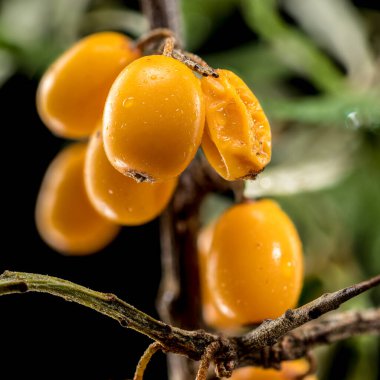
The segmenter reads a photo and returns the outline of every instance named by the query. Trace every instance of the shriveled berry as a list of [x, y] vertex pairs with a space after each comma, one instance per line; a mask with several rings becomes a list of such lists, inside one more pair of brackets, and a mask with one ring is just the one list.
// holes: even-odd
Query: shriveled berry
[[226, 180], [251, 179], [264, 169], [271, 159], [271, 132], [269, 123], [258, 100], [245, 83], [235, 74], [227, 70], [216, 70], [220, 78], [215, 78], [211, 76], [202, 79], [202, 89], [205, 95], [206, 103], [206, 125], [202, 143], [202, 149], [213, 168]]

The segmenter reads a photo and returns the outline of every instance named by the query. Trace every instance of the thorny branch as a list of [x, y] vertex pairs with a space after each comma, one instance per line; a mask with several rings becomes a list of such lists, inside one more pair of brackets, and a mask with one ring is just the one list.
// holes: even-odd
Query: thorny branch
[[380, 283], [380, 275], [368, 280], [332, 293], [327, 293], [305, 305], [293, 310], [289, 309], [280, 317], [274, 320], [268, 320], [263, 323], [256, 329], [241, 338], [241, 343], [244, 351], [251, 351], [260, 349], [273, 344], [282, 336], [286, 333], [328, 312], [337, 309], [343, 303]]
[[204, 359], [200, 379], [207, 371], [207, 366], [212, 360], [215, 364], [218, 376], [229, 376], [235, 367], [249, 364], [276, 368], [281, 361], [294, 359], [304, 356], [309, 349], [317, 345], [329, 343], [364, 333], [380, 334], [380, 309], [368, 310], [361, 312], [346, 312], [323, 318], [319, 321], [313, 321], [322, 315], [337, 308], [343, 303], [375, 286], [380, 284], [380, 275], [371, 279], [331, 293], [325, 294], [311, 302], [296, 309], [289, 310], [277, 319], [263, 322], [258, 328], [240, 337], [222, 337], [202, 330], [190, 331], [174, 327], [157, 320], [128, 304], [112, 294], [98, 292], [59, 278], [35, 274], [5, 271], [0, 277], [0, 295], [29, 292], [39, 292], [51, 294], [93, 309], [120, 322], [123, 327], [128, 327], [146, 335], [158, 342], [157, 349], [162, 347], [163, 351], [183, 355], [193, 360]]
[[332, 343], [362, 334], [380, 334], [380, 308], [360, 311], [350, 311], [332, 314], [307, 323], [289, 332], [278, 340], [275, 344], [260, 351], [253, 351], [245, 355], [241, 356], [239, 366], [248, 365], [258, 365], [266, 367], [274, 367], [282, 361], [293, 360], [305, 356], [309, 350], [316, 346]]

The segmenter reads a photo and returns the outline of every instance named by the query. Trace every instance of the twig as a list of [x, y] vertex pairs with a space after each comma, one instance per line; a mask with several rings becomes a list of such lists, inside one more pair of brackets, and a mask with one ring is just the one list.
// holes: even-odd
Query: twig
[[143, 376], [146, 368], [152, 357], [158, 350], [162, 349], [162, 345], [156, 342], [155, 342], [151, 344], [150, 344], [144, 353], [141, 357], [137, 365], [134, 376], [133, 380], [143, 380]]
[[175, 37], [178, 44], [181, 45], [182, 38], [180, 26], [179, 6], [177, 0], [140, 0], [141, 5], [143, 13], [147, 18], [150, 25], [150, 29], [163, 28], [167, 28], [173, 31]]
[[219, 348], [219, 343], [217, 342], [213, 342], [207, 347], [206, 348], [204, 353], [201, 359], [196, 378], [196, 380], [205, 380], [207, 379], [208, 371], [213, 359], [215, 353]]
[[306, 355], [308, 351], [314, 347], [339, 341], [362, 334], [375, 334], [380, 335], [380, 308], [357, 311], [350, 311], [332, 314], [317, 320], [312, 321], [284, 335], [278, 342], [262, 351], [253, 351], [240, 356], [240, 366], [247, 365], [263, 365], [267, 367], [274, 367], [283, 361], [297, 359]]
[[[29, 291], [47, 293], [84, 305], [120, 322], [123, 327], [128, 327], [148, 336], [160, 344], [164, 351], [183, 355], [193, 360], [204, 358], [204, 364], [200, 366], [205, 369], [210, 361], [215, 361], [218, 375], [227, 376], [234, 367], [249, 364], [276, 368], [281, 361], [303, 357], [307, 351], [314, 346], [340, 340], [362, 333], [373, 333], [380, 334], [380, 309], [357, 312], [343, 313], [318, 321], [308, 322], [336, 308], [341, 304], [380, 283], [380, 276], [329, 294], [324, 295], [309, 303], [295, 310], [289, 310], [282, 316], [272, 321], [265, 322], [255, 330], [241, 337], [226, 338], [208, 333], [202, 330], [190, 331], [170, 326], [151, 317], [111, 294], [97, 292], [76, 284], [58, 278], [42, 275], [6, 271], [0, 277], [0, 295], [29, 292]], [[205, 356], [207, 347], [217, 348], [212, 350]], [[201, 374], [206, 371], [202, 369]]]
[[175, 38], [173, 37], [167, 37], [165, 40], [163, 48], [163, 53], [162, 53], [164, 56], [171, 57], [174, 49], [175, 43]]
[[200, 359], [203, 353], [203, 349], [217, 338], [209, 333], [188, 331], [173, 327], [155, 319], [139, 310], [110, 293], [101, 293], [59, 278], [44, 275], [6, 271], [0, 277], [0, 295], [15, 293], [34, 292], [46, 293], [63, 298], [67, 301], [72, 301], [97, 311], [109, 317], [118, 321], [123, 327], [127, 327], [146, 335], [152, 339], [160, 343], [168, 351], [183, 354], [196, 360]]
[[368, 280], [332, 293], [327, 293], [305, 305], [293, 310], [289, 309], [280, 317], [274, 320], [269, 320], [264, 322], [256, 329], [242, 337], [240, 341], [241, 346], [245, 352], [259, 350], [266, 346], [271, 346], [280, 338], [288, 332], [328, 312], [337, 309], [343, 303], [373, 287], [380, 283], [380, 275]]
[[135, 46], [139, 49], [144, 50], [151, 45], [156, 45], [160, 44], [162, 40], [166, 38], [173, 37], [173, 33], [170, 29], [166, 28], [157, 28], [155, 29], [150, 31], [143, 35], [135, 42]]
[[321, 343], [328, 344], [348, 338], [365, 332], [367, 333], [380, 331], [380, 309], [370, 309], [359, 312], [355, 311], [346, 312], [334, 315], [316, 322], [311, 322], [293, 331], [292, 336], [310, 347]]
[[179, 49], [173, 49], [171, 56], [176, 59], [183, 63], [193, 70], [204, 76], [213, 76], [214, 78], [218, 78], [219, 74], [202, 59], [196, 55]]

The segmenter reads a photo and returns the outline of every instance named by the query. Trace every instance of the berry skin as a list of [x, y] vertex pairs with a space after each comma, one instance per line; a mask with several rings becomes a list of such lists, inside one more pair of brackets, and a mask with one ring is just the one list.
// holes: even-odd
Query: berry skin
[[69, 146], [59, 153], [50, 165], [43, 180], [37, 200], [35, 216], [37, 229], [45, 242], [59, 252], [70, 255], [81, 255], [90, 254], [101, 249], [114, 239], [120, 227], [109, 221], [96, 212], [90, 203], [85, 190], [83, 173], [85, 156], [88, 144], [78, 143]]
[[264, 169], [271, 159], [271, 132], [269, 123], [256, 97], [242, 80], [235, 74], [227, 70], [216, 70], [220, 78], [215, 78], [211, 76], [202, 79], [202, 89], [205, 95], [206, 103], [206, 124], [202, 142], [202, 149], [212, 167], [226, 180], [251, 179]]
[[183, 64], [172, 58], [164, 56], [153, 55], [143, 57], [133, 62], [123, 70], [114, 83], [107, 98], [103, 120], [103, 135], [106, 154], [112, 165], [123, 174], [132, 177], [138, 181], [146, 181], [151, 182], [171, 179], [179, 175], [188, 165], [193, 158], [200, 144], [204, 126], [204, 101], [199, 79]]
[[168, 203], [175, 189], [177, 183], [177, 179], [172, 179], [165, 182], [157, 183], [138, 183], [131, 178], [127, 177], [120, 173], [111, 165], [104, 152], [103, 139], [100, 129], [92, 135], [87, 152], [85, 167], [85, 182], [87, 193], [92, 204], [100, 214], [115, 222], [126, 225], [139, 225], [147, 222], [155, 218], [161, 213]]
[[302, 247], [298, 234], [292, 222], [276, 203], [270, 200], [262, 200], [255, 202], [243, 203], [232, 207], [222, 214], [216, 223], [211, 248], [209, 252], [206, 273], [206, 279], [210, 294], [216, 307], [229, 321], [228, 325], [220, 326], [232, 328], [248, 324], [258, 323], [265, 319], [277, 318], [288, 309], [296, 305], [302, 287], [303, 269]]
[[133, 47], [132, 41], [127, 37], [121, 34], [113, 32], [102, 32], [85, 37], [61, 55], [49, 68], [41, 79], [37, 92], [37, 108], [40, 116], [48, 128], [56, 135], [68, 138], [80, 138], [89, 136], [93, 131], [95, 126], [101, 119], [106, 98], [112, 83], [125, 66], [141, 55], [139, 51]]
[[[234, 370], [232, 375], [230, 379], [233, 380], [296, 380], [300, 379], [302, 375], [308, 371], [309, 365], [305, 359], [297, 359], [299, 360], [286, 361], [281, 363], [281, 370], [270, 369], [266, 369], [259, 367], [244, 367]], [[317, 380], [316, 375], [309, 375], [303, 378], [305, 380]]]
[[213, 223], [201, 229], [198, 235], [197, 243], [199, 270], [200, 286], [202, 306], [202, 313], [203, 319], [208, 326], [218, 326], [218, 328], [225, 327], [230, 325], [230, 320], [216, 306], [210, 293], [208, 281], [206, 279], [207, 267], [209, 252], [211, 247], [215, 225], [215, 223]]

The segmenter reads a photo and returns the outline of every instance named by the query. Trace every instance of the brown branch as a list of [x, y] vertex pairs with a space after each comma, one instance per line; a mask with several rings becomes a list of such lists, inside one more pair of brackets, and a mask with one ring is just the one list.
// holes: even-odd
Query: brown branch
[[130, 328], [145, 335], [158, 342], [164, 347], [165, 351], [182, 354], [192, 359], [197, 360], [201, 358], [204, 348], [214, 341], [219, 339], [215, 336], [207, 333], [195, 331], [189, 331], [177, 328], [157, 320], [141, 311], [110, 293], [103, 293], [95, 291], [71, 282], [54, 277], [36, 274], [6, 271], [0, 277], [0, 295], [16, 293], [34, 292], [47, 293], [87, 307], [118, 321], [124, 327]]
[[310, 347], [321, 344], [328, 344], [362, 334], [363, 332], [370, 333], [375, 333], [380, 331], [380, 309], [370, 309], [359, 312], [357, 311], [351, 311], [330, 316], [319, 321], [313, 321], [293, 331], [292, 334], [295, 339], [302, 340], [304, 344]]
[[167, 28], [173, 31], [175, 37], [178, 45], [181, 45], [182, 37], [180, 26], [180, 22], [179, 7], [178, 0], [140, 0], [142, 10], [144, 14], [147, 18], [151, 29], [162, 28]]
[[242, 337], [238, 343], [243, 351], [248, 352], [262, 349], [263, 347], [273, 345], [277, 340], [290, 331], [328, 312], [337, 309], [343, 303], [375, 286], [380, 283], [380, 275], [368, 280], [332, 293], [327, 293], [305, 305], [293, 310], [289, 309], [280, 317], [274, 320], [268, 320], [263, 323], [256, 329]]
[[[198, 155], [180, 177], [179, 183], [171, 204], [161, 217], [160, 225], [162, 274], [160, 287], [157, 302], [157, 307], [161, 318], [167, 323], [173, 324], [179, 327], [192, 330], [204, 327], [201, 323], [200, 300], [198, 264], [196, 250], [196, 240], [199, 227], [199, 208], [204, 197], [211, 192], [229, 191], [231, 183], [224, 180], [209, 166], [204, 157]], [[179, 380], [194, 379], [196, 375], [196, 368], [190, 360], [169, 355], [169, 378]]]
[[212, 362], [213, 358], [215, 354], [219, 348], [219, 342], [214, 342], [210, 344], [210, 345], [206, 347], [203, 355], [202, 356], [196, 377], [196, 380], [206, 380], [207, 378], [209, 368]]
[[339, 341], [363, 334], [373, 334], [380, 335], [380, 308], [360, 311], [350, 311], [337, 313], [309, 322], [285, 335], [276, 343], [270, 347], [266, 347], [260, 351], [253, 351], [240, 357], [239, 366], [250, 365], [257, 365], [276, 368], [278, 364], [284, 361], [297, 359], [303, 357], [314, 347]]
[[147, 366], [149, 363], [153, 355], [163, 347], [159, 344], [160, 343], [155, 342], [151, 344], [150, 344], [144, 353], [141, 357], [137, 365], [133, 379], [134, 380], [143, 380], [143, 376]]
[[228, 377], [234, 367], [248, 364], [275, 367], [283, 360], [291, 360], [301, 357], [314, 346], [333, 342], [364, 333], [380, 334], [380, 309], [357, 312], [347, 312], [323, 318], [319, 321], [310, 321], [329, 311], [337, 308], [341, 304], [380, 283], [380, 275], [369, 280], [323, 296], [297, 309], [288, 311], [278, 319], [264, 323], [256, 329], [242, 337], [227, 338], [208, 333], [202, 330], [190, 331], [170, 326], [151, 317], [111, 294], [97, 292], [79, 285], [58, 278], [42, 275], [13, 272], [5, 272], [0, 278], [0, 295], [29, 292], [29, 291], [47, 293], [84, 305], [120, 322], [122, 326], [131, 328], [150, 337], [161, 345], [164, 351], [183, 355], [192, 360], [199, 360], [203, 357], [204, 361], [200, 374], [202, 378], [210, 362], [214, 360], [218, 376]]

